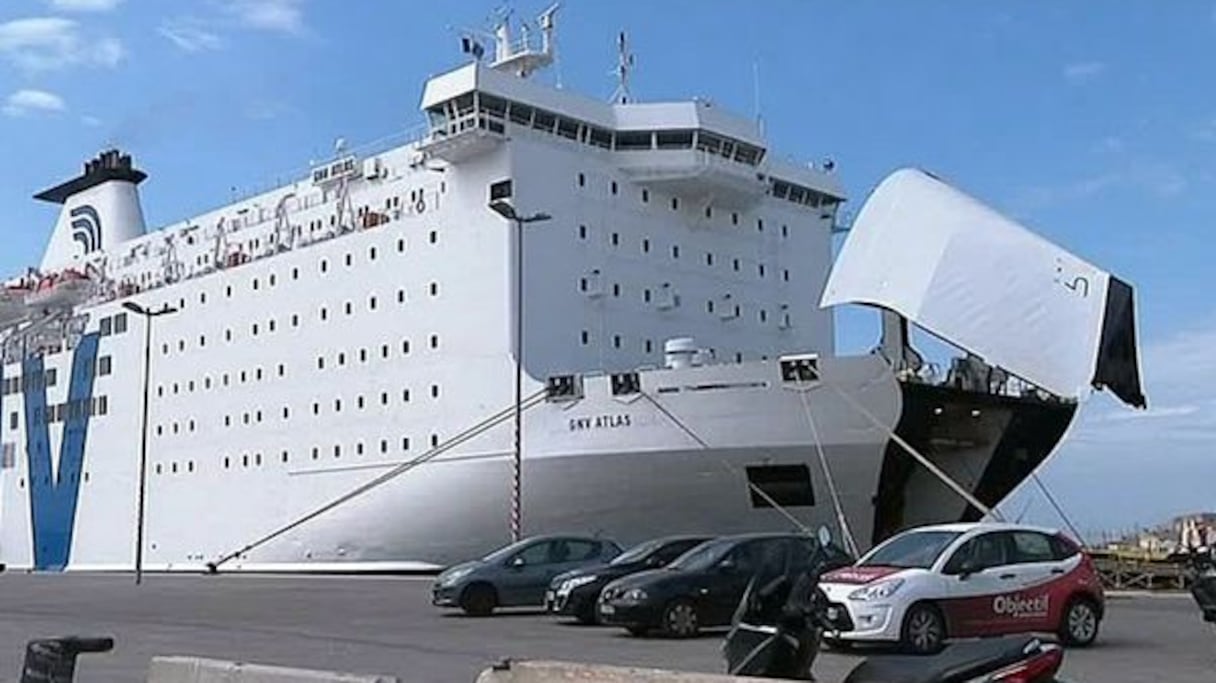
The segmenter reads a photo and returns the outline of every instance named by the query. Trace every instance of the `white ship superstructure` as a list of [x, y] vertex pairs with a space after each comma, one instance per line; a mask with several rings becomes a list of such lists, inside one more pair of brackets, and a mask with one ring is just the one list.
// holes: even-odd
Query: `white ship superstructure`
[[[147, 233], [137, 191], [144, 176], [128, 156], [109, 150], [86, 165], [84, 174], [38, 196], [64, 206], [38, 273], [12, 282], [0, 302], [0, 324], [7, 325], [0, 411], [0, 558], [12, 568], [131, 569], [135, 552], [144, 372], [149, 372], [146, 568], [196, 570], [450, 440], [512, 404], [515, 357], [522, 357], [526, 396], [550, 388], [524, 419], [524, 530], [593, 529], [627, 542], [666, 531], [738, 531], [849, 518], [861, 547], [896, 525], [974, 513], [939, 482], [892, 471], [891, 433], [905, 417], [906, 388], [883, 355], [836, 358], [831, 312], [817, 305], [831, 266], [831, 236], [844, 194], [832, 169], [782, 162], [754, 124], [704, 101], [651, 104], [598, 102], [524, 77], [547, 61], [547, 48], [512, 50], [508, 38], [495, 63], [472, 62], [427, 82], [421, 102], [429, 123], [424, 137], [392, 149], [338, 152], [298, 181]], [[500, 424], [358, 498], [234, 558], [229, 568], [406, 570], [443, 565], [507, 541], [512, 445], [510, 424]], [[933, 456], [968, 489], [1002, 495], [1045, 457], [1072, 415], [1073, 404], [1003, 396], [986, 384], [969, 392], [992, 416], [947, 396], [923, 409], [963, 410], [975, 436]], [[1020, 401], [1053, 413], [1045, 442], [1002, 475], [988, 468]], [[512, 224], [487, 207], [492, 200], [551, 218], [525, 226], [522, 271]], [[522, 349], [515, 348], [514, 282], [523, 273]], [[911, 498], [886, 511], [874, 500], [884, 481]], [[147, 322], [123, 304], [174, 311]], [[152, 324], [150, 363], [144, 364], [144, 324]]]

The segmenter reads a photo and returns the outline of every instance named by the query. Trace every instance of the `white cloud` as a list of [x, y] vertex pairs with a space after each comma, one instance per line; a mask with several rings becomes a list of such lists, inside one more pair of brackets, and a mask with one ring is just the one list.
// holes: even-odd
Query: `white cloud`
[[17, 117], [40, 113], [58, 113], [66, 110], [66, 104], [60, 96], [46, 91], [30, 89], [23, 89], [10, 94], [4, 101], [0, 109], [6, 116]]
[[66, 12], [103, 12], [113, 10], [125, 0], [49, 0], [49, 4], [53, 9]]
[[245, 26], [251, 28], [293, 34], [300, 34], [304, 32], [303, 14], [301, 8], [303, 0], [230, 0], [226, 9]]
[[188, 52], [197, 52], [211, 50], [220, 50], [223, 46], [223, 39], [217, 34], [207, 29], [204, 23], [190, 18], [166, 20], [159, 28], [158, 32], [181, 49]]
[[26, 70], [37, 71], [60, 69], [73, 66], [114, 67], [126, 56], [123, 45], [117, 38], [87, 34], [80, 29], [78, 22], [68, 19], [52, 17], [40, 17], [15, 20], [0, 24], [0, 58]]
[[86, 126], [91, 127], [100, 127], [103, 123], [103, 121], [97, 117], [89, 115], [81, 116], [81, 123]]
[[1171, 199], [1183, 194], [1191, 184], [1178, 168], [1171, 164], [1159, 162], [1139, 162], [1128, 159], [1122, 166], [1058, 185], [1033, 187], [1021, 192], [1013, 203], [1022, 209], [1035, 209], [1091, 199], [1116, 190], [1136, 193], [1158, 199]]
[[1098, 61], [1087, 61], [1067, 65], [1063, 70], [1063, 75], [1066, 80], [1074, 84], [1078, 84], [1089, 81], [1099, 76], [1105, 71], [1107, 67], [1105, 63]]

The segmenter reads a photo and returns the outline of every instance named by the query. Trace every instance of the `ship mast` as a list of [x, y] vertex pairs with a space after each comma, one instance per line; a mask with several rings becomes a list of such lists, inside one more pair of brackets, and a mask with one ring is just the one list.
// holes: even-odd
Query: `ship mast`
[[617, 87], [612, 97], [613, 104], [625, 104], [631, 101], [631, 96], [629, 88], [629, 79], [634, 63], [634, 55], [629, 51], [626, 32], [622, 30], [618, 36], [618, 46]]

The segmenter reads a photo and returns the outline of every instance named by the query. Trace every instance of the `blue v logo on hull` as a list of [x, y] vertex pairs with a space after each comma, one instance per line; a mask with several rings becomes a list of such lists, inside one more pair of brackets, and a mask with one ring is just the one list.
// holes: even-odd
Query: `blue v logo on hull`
[[34, 558], [35, 570], [61, 571], [69, 562], [93, 393], [94, 371], [99, 342], [98, 333], [89, 333], [80, 339], [73, 356], [67, 404], [64, 408], [63, 428], [57, 472], [52, 466], [50, 451], [49, 424], [51, 416], [48, 412], [43, 357], [28, 357], [23, 363], [24, 404]]

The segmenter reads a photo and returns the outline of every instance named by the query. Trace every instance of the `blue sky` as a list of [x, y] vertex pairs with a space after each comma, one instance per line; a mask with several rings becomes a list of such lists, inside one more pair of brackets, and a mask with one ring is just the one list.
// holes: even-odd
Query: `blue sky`
[[[906, 164], [925, 166], [1087, 259], [1131, 281], [1138, 289], [1149, 412], [1133, 413], [1100, 396], [1089, 402], [1068, 441], [1044, 471], [1044, 479], [1083, 529], [1121, 528], [1193, 509], [1216, 507], [1216, 324], [1209, 225], [1216, 209], [1216, 9], [1212, 2], [930, 2], [769, 0], [753, 3], [706, 0], [616, 1], [568, 0], [559, 14], [559, 73], [563, 86], [606, 99], [614, 92], [615, 32], [627, 29], [638, 61], [632, 91], [642, 101], [704, 96], [744, 114], [754, 115], [758, 72], [760, 113], [772, 146], [804, 161], [834, 158], [856, 209], [883, 175]], [[153, 177], [143, 186], [145, 211], [153, 227], [226, 202], [235, 190], [258, 188], [328, 153], [336, 137], [364, 143], [417, 125], [422, 81], [461, 62], [454, 26], [482, 26], [495, 8], [493, 2], [374, 2], [370, 0], [5, 0], [0, 9], [0, 272], [13, 274], [39, 261], [56, 209], [30, 200], [31, 194], [77, 173], [81, 162], [110, 143], [128, 149]], [[841, 314], [841, 346], [862, 351], [874, 342], [873, 316], [853, 311]], [[1028, 494], [1005, 506], [1012, 514], [1054, 521], [1042, 497]], [[545, 8], [543, 3], [512, 4], [529, 18]]]

